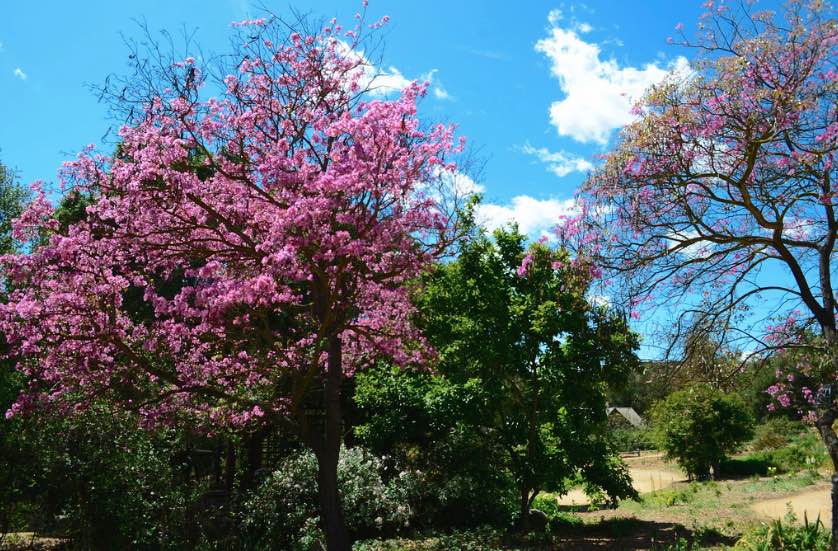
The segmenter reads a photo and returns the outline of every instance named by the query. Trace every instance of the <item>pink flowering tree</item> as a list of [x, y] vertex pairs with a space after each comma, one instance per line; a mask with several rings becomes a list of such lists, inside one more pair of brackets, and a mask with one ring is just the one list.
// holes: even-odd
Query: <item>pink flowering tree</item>
[[[829, 360], [815, 387], [806, 388], [825, 399], [812, 399], [817, 426], [838, 472], [838, 438], [833, 428], [838, 409], [829, 388], [835, 383], [838, 367], [833, 255], [838, 231], [835, 158], [838, 145], [838, 28], [829, 2], [791, 1], [783, 17], [741, 6], [732, 11], [722, 3], [707, 1], [696, 39], [688, 39], [679, 25], [682, 44], [703, 53], [690, 72], [675, 74], [651, 89], [636, 107], [637, 120], [624, 129], [614, 150], [606, 156], [603, 165], [590, 176], [580, 194], [583, 216], [560, 228], [592, 254], [636, 318], [643, 310], [661, 307], [674, 313], [672, 325], [677, 335], [697, 326], [751, 340], [746, 348], [756, 354], [802, 346], [816, 346]], [[798, 338], [807, 326], [818, 332], [818, 343], [804, 342]], [[835, 502], [833, 527], [838, 527], [838, 506]]]
[[63, 186], [91, 199], [80, 221], [61, 225], [43, 191], [14, 225], [15, 238], [35, 242], [28, 253], [1, 257], [10, 297], [0, 309], [0, 324], [19, 368], [32, 383], [6, 416], [43, 405], [73, 409], [103, 398], [138, 412], [148, 425], [189, 421], [209, 428], [269, 424], [294, 433], [317, 455], [322, 524], [330, 551], [350, 549], [337, 488], [337, 463], [342, 438], [341, 389], [346, 378], [381, 356], [399, 365], [422, 361], [424, 348], [410, 321], [409, 284], [444, 250], [455, 227], [435, 186], [455, 169], [449, 158], [459, 149], [450, 126], [421, 127], [416, 106], [426, 86], [414, 83], [389, 100], [368, 93], [375, 84], [369, 64], [359, 52], [364, 26], [360, 14], [355, 29], [345, 30], [334, 22], [307, 33], [276, 19], [243, 22], [231, 72], [218, 79], [217, 87], [192, 57], [160, 66], [171, 80], [148, 92], [120, 133], [119, 150], [111, 157], [86, 151], [62, 170]]

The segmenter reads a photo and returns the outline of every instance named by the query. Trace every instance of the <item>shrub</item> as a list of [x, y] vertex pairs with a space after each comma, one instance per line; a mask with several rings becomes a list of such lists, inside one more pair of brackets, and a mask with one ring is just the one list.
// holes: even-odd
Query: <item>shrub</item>
[[183, 539], [193, 527], [186, 528], [187, 505], [194, 497], [189, 488], [174, 483], [175, 469], [171, 459], [178, 444], [177, 434], [167, 431], [151, 432], [140, 430], [132, 416], [115, 412], [105, 406], [97, 405], [88, 410], [64, 417], [49, 414], [7, 421], [3, 428], [3, 442], [15, 446], [15, 454], [0, 456], [0, 468], [9, 470], [12, 479], [0, 494], [5, 499], [13, 500], [12, 504], [20, 513], [15, 528], [62, 534], [72, 539], [75, 545], [84, 549], [141, 549], [182, 548], [186, 544]]
[[785, 551], [828, 551], [830, 547], [831, 536], [818, 517], [813, 523], [804, 518], [804, 525], [795, 525], [796, 518], [792, 512], [786, 515], [785, 522], [776, 520], [769, 524], [761, 526], [743, 537], [737, 542], [733, 549], [739, 551], [773, 551], [781, 549]]
[[764, 454], [754, 454], [739, 458], [725, 458], [720, 463], [720, 473], [726, 476], [737, 477], [760, 476], [766, 476], [776, 474], [780, 474], [780, 472]]
[[[323, 539], [318, 523], [318, 500], [316, 483], [317, 463], [311, 452], [301, 452], [286, 459], [277, 470], [270, 475], [244, 504], [240, 512], [242, 539], [255, 548], [264, 549], [320, 550]], [[405, 500], [407, 491], [400, 483], [406, 476], [395, 476], [387, 483], [382, 477], [383, 465], [380, 459], [361, 448], [344, 448], [342, 452], [338, 468], [340, 488], [348, 530], [356, 537], [369, 537], [410, 525], [411, 511]]]
[[753, 421], [746, 404], [735, 394], [726, 394], [702, 383], [674, 393], [653, 406], [652, 415], [656, 440], [669, 459], [675, 459], [690, 477], [708, 477], [711, 467], [718, 476], [720, 469], [720, 464], [727, 454], [734, 451], [752, 435]]
[[551, 530], [556, 531], [562, 528], [570, 526], [578, 526], [583, 524], [583, 520], [579, 516], [563, 511], [560, 507], [555, 495], [542, 493], [537, 496], [532, 504], [532, 508], [542, 511], [546, 516]]
[[790, 441], [784, 447], [756, 451], [739, 458], [726, 459], [721, 462], [721, 472], [726, 475], [737, 476], [763, 476], [796, 472], [806, 469], [816, 469], [828, 462], [828, 456], [825, 448], [819, 436], [813, 432], [807, 430], [788, 437]]
[[622, 452], [626, 452], [638, 450], [646, 450], [655, 449], [656, 444], [652, 430], [648, 426], [634, 427], [631, 426], [627, 427], [611, 427], [609, 431], [611, 441], [618, 451]]
[[[461, 531], [455, 530], [449, 533], [433, 533], [420, 537], [405, 539], [377, 540], [369, 540], [356, 543], [353, 547], [353, 551], [508, 551], [512, 548], [503, 543], [504, 533], [488, 526], [474, 529]], [[520, 549], [518, 546], [513, 549]]]
[[797, 437], [806, 430], [804, 425], [800, 422], [784, 418], [774, 418], [757, 426], [754, 431], [754, 435], [750, 447], [756, 451], [775, 449], [781, 448], [789, 444]]

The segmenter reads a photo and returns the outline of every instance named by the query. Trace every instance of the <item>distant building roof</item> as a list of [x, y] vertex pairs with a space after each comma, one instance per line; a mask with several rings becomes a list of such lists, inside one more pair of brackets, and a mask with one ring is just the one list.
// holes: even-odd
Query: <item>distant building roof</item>
[[607, 407], [607, 415], [611, 416], [615, 411], [624, 417], [632, 426], [637, 427], [642, 426], [644, 422], [641, 416], [631, 407]]

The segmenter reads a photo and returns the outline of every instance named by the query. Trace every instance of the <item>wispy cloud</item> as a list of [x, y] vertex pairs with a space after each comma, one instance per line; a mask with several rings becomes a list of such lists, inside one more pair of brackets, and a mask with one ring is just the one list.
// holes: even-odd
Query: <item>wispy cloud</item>
[[[437, 69], [433, 69], [420, 75], [415, 79], [408, 78], [396, 66], [380, 67], [370, 61], [363, 50], [353, 49], [346, 41], [338, 40], [339, 48], [344, 54], [360, 61], [360, 65], [362, 73], [359, 84], [368, 90], [370, 95], [382, 97], [400, 92], [414, 81], [434, 83]], [[451, 97], [438, 81], [432, 92], [437, 99], [447, 99]]]
[[21, 80], [27, 80], [28, 76], [20, 67], [18, 67], [13, 70], [13, 75], [17, 78]]
[[552, 103], [549, 110], [550, 121], [560, 136], [567, 136], [579, 142], [606, 144], [612, 132], [632, 121], [631, 107], [651, 85], [661, 81], [672, 71], [689, 73], [689, 62], [682, 56], [665, 66], [653, 61], [640, 67], [622, 66], [613, 58], [604, 59], [600, 45], [583, 39], [580, 35], [593, 30], [589, 24], [572, 19], [567, 20], [559, 10], [552, 10], [547, 17], [551, 25], [548, 36], [536, 42], [535, 49], [546, 56], [551, 62], [551, 73], [558, 81], [563, 98]]
[[441, 100], [446, 100], [451, 99], [449, 92], [441, 86], [435, 86], [433, 90], [434, 97]]
[[505, 61], [509, 59], [509, 56], [505, 53], [500, 51], [481, 49], [467, 48], [464, 50], [473, 55], [496, 61]]
[[574, 172], [586, 172], [592, 170], [594, 167], [592, 163], [586, 159], [563, 151], [551, 151], [544, 147], [536, 148], [529, 144], [525, 144], [520, 150], [524, 153], [535, 157], [541, 162], [547, 165], [548, 170], [560, 177], [563, 177]]

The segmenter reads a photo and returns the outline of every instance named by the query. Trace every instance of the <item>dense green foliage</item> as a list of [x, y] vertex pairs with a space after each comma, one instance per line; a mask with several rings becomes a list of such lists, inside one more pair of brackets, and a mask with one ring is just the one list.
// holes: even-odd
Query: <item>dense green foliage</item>
[[29, 196], [28, 191], [20, 185], [13, 171], [6, 166], [0, 163], [0, 254], [5, 254], [13, 251], [15, 246], [11, 233], [11, 225], [13, 220], [20, 215]]
[[621, 317], [591, 305], [585, 299], [586, 283], [572, 267], [566, 252], [538, 243], [527, 247], [523, 236], [514, 230], [495, 232], [493, 239], [480, 233], [462, 247], [458, 260], [438, 267], [418, 298], [424, 332], [440, 355], [433, 375], [381, 371], [360, 377], [356, 399], [370, 420], [356, 430], [360, 439], [377, 450], [400, 449], [402, 461], [421, 456], [433, 472], [453, 474], [463, 492], [480, 489], [472, 498], [484, 500], [492, 490], [496, 501], [514, 487], [521, 515], [526, 515], [540, 490], [564, 492], [577, 475], [614, 498], [634, 495], [625, 468], [608, 441], [605, 410], [605, 391], [607, 382], [619, 383], [635, 362], [637, 339]]
[[202, 488], [179, 483], [180, 464], [175, 463], [179, 446], [177, 434], [170, 432], [151, 433], [139, 429], [132, 417], [98, 407], [69, 417], [51, 415], [8, 421], [2, 427], [2, 435], [0, 500], [3, 504], [2, 527], [7, 530], [31, 530], [68, 535], [77, 547], [83, 549], [153, 549], [182, 547], [189, 536], [197, 533], [196, 526], [189, 526], [187, 506]]
[[671, 394], [665, 399], [655, 404], [652, 409], [652, 419], [659, 445], [669, 458], [676, 460], [690, 477], [706, 478], [712, 467], [717, 477], [721, 461], [750, 438], [753, 428], [753, 420], [745, 403], [737, 395], [724, 393], [707, 385], [699, 384]]
[[[829, 459], [825, 447], [817, 434], [796, 423], [798, 430], [794, 434], [768, 433], [776, 423], [757, 426], [756, 432], [763, 434], [755, 437], [750, 445], [754, 450], [742, 456], [722, 460], [720, 464], [721, 473], [726, 476], [764, 476], [795, 472], [808, 469], [813, 471], [828, 465]], [[782, 438], [786, 440], [781, 444], [775, 444]], [[768, 442], [772, 443], [771, 447], [764, 447]]]

